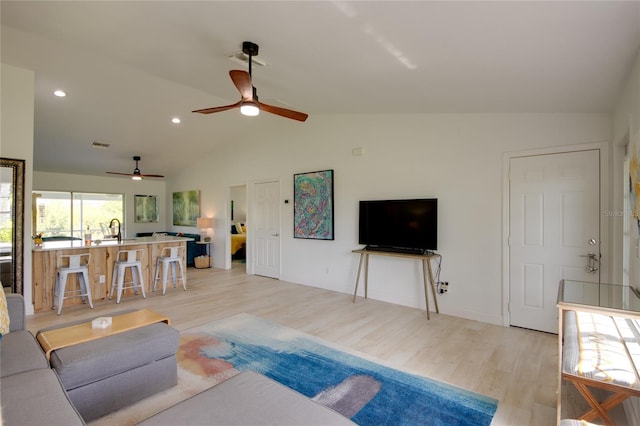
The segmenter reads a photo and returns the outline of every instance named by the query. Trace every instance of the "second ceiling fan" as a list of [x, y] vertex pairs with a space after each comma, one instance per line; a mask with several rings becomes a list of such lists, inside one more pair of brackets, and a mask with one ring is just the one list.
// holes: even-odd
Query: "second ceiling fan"
[[111, 174], [127, 176], [131, 177], [134, 180], [141, 180], [146, 177], [155, 178], [164, 178], [164, 175], [152, 174], [142, 174], [138, 166], [138, 162], [141, 160], [141, 156], [133, 156], [133, 160], [135, 161], [135, 168], [132, 173], [111, 172], [107, 171], [106, 173]]
[[233, 70], [229, 72], [231, 79], [241, 95], [241, 99], [239, 102], [229, 105], [196, 110], [191, 111], [195, 113], [207, 114], [229, 110], [229, 109], [240, 108], [243, 115], [258, 115], [259, 111], [261, 110], [287, 118], [303, 122], [307, 119], [308, 114], [259, 102], [256, 89], [252, 83], [252, 57], [258, 55], [259, 46], [253, 42], [244, 41], [242, 50], [248, 57], [249, 71]]

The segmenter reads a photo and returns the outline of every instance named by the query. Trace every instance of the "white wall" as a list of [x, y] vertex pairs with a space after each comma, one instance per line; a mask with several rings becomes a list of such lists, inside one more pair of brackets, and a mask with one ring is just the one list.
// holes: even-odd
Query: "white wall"
[[[225, 204], [229, 186], [244, 183], [275, 179], [281, 181], [282, 209], [281, 238], [281, 279], [352, 294], [358, 258], [350, 252], [357, 247], [357, 206], [360, 199], [426, 197], [437, 197], [439, 201], [439, 251], [443, 256], [441, 279], [450, 282], [448, 293], [439, 298], [441, 312], [502, 325], [501, 231], [502, 227], [502, 160], [504, 152], [596, 142], [610, 142], [611, 122], [609, 114], [451, 114], [312, 116], [303, 124], [262, 113], [257, 119], [263, 127], [260, 143], [235, 144], [219, 150], [211, 157], [198, 160], [191, 168], [167, 183], [167, 190], [201, 189], [203, 214], [215, 218], [214, 266], [224, 266], [224, 237], [228, 208]], [[335, 169], [335, 241], [292, 239], [292, 203], [284, 204], [285, 199], [293, 200], [293, 173]], [[419, 263], [405, 259], [374, 257], [370, 264], [369, 297], [408, 306], [425, 308]], [[352, 148], [364, 147], [364, 156], [352, 156]], [[200, 182], [212, 182], [204, 187]]]
[[23, 261], [23, 294], [25, 298], [27, 314], [33, 314], [32, 297], [32, 258], [30, 248], [32, 244], [31, 235], [31, 196], [33, 165], [34, 98], [35, 88], [35, 76], [33, 71], [26, 70], [3, 64], [0, 67], [1, 80], [0, 89], [0, 128], [0, 156], [8, 158], [25, 160], [24, 209], [24, 245], [25, 249]]
[[[125, 194], [125, 215], [123, 237], [134, 237], [137, 232], [143, 232], [166, 231], [173, 220], [167, 217], [167, 207], [166, 184], [163, 180], [144, 179], [140, 181], [134, 181], [127, 178], [92, 176], [43, 172], [33, 172], [33, 191], [64, 191], [110, 193]], [[160, 213], [158, 223], [134, 223], [134, 195], [157, 195]]]

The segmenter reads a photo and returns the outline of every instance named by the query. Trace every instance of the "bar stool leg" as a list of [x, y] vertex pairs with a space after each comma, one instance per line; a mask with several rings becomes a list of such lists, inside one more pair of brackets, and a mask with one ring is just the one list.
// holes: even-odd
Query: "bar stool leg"
[[57, 272], [55, 278], [55, 286], [52, 303], [52, 310], [55, 309], [56, 305], [56, 300], [58, 297], [58, 305], [60, 302], [59, 298], [60, 278], [60, 274], [61, 273]]
[[59, 277], [58, 298], [58, 310], [57, 315], [61, 315], [61, 311], [62, 309], [65, 291], [66, 290], [67, 272], [63, 271], [62, 271], [58, 273]]
[[184, 273], [183, 266], [182, 262], [178, 262], [178, 263], [180, 270], [180, 274], [184, 291], [186, 291], [186, 283], [184, 277]]
[[111, 286], [109, 294], [109, 300], [112, 300], [113, 295], [115, 286], [116, 285], [117, 275], [117, 265], [114, 264], [114, 266], [112, 274], [112, 279]]
[[52, 305], [51, 310], [55, 309], [56, 305], [56, 299], [58, 295], [59, 291], [59, 273], [57, 272], [56, 271], [54, 292], [52, 300]]
[[166, 291], [166, 286], [168, 271], [169, 263], [165, 261], [163, 261], [163, 275], [162, 279], [163, 287], [163, 293], [161, 294], [165, 295]]
[[117, 297], [116, 302], [118, 305], [120, 302], [123, 290], [123, 286], [125, 273], [125, 269], [123, 266], [119, 266], [118, 269], [117, 293]]
[[177, 286], [176, 273], [176, 263], [177, 262], [173, 261], [170, 263], [171, 269], [171, 274], [172, 278], [173, 288], [176, 288]]
[[[136, 265], [136, 266], [132, 267], [137, 270], [137, 278], [133, 278], [134, 284], [134, 289], [138, 284], [139, 283], [143, 298], [147, 299], [146, 298], [145, 290], [144, 288], [145, 286], [143, 280], [142, 269], [141, 267]], [[135, 271], [132, 270], [132, 277], [136, 277]]]
[[138, 295], [138, 286], [139, 284], [138, 279], [138, 275], [137, 275], [135, 270], [133, 270], [138, 268], [135, 266], [131, 266], [131, 274], [134, 292], [134, 295]]
[[159, 272], [160, 260], [158, 259], [156, 263], [155, 269], [153, 286], [152, 291], [156, 291], [157, 282], [159, 278]]
[[[88, 277], [88, 272], [87, 270], [83, 270], [81, 274], [80, 276], [79, 274], [79, 281], [81, 280], [82, 284], [81, 285], [81, 290], [88, 300], [91, 309], [93, 309], [92, 296], [90, 285]], [[83, 303], [87, 303], [85, 301], [85, 296], [83, 296]]]

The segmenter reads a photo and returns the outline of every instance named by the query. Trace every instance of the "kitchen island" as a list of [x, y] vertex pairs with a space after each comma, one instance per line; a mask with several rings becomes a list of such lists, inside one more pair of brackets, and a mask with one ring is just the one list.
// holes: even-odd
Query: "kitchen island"
[[[160, 236], [129, 238], [118, 241], [114, 239], [95, 241], [88, 245], [79, 240], [46, 242], [41, 246], [33, 247], [33, 294], [34, 310], [39, 311], [52, 308], [53, 302], [56, 274], [56, 260], [58, 255], [71, 254], [90, 253], [89, 277], [92, 297], [94, 301], [107, 299], [111, 286], [114, 262], [118, 251], [125, 250], [143, 249], [145, 253], [142, 263], [143, 277], [146, 291], [152, 291], [156, 261], [164, 247], [181, 245], [185, 247], [182, 253], [186, 252], [186, 242], [194, 239], [186, 237], [160, 235]], [[78, 280], [75, 273], [68, 276], [67, 290], [78, 289]], [[79, 297], [67, 299], [63, 302], [65, 306], [81, 304], [83, 300]], [[124, 292], [124, 296], [132, 294], [133, 290], [129, 289]], [[183, 255], [183, 263], [186, 269], [186, 260]], [[127, 281], [130, 275], [127, 271]]]

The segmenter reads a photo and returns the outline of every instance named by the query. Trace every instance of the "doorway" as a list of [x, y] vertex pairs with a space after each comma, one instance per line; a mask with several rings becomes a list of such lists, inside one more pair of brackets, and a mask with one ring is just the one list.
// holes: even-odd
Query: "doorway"
[[601, 282], [602, 236], [600, 221], [601, 201], [601, 149], [585, 149], [577, 151], [551, 152], [509, 157], [507, 165], [507, 256], [508, 260], [507, 283], [507, 301], [508, 325], [555, 333], [558, 325], [556, 302], [558, 285], [561, 279], [566, 279]]

